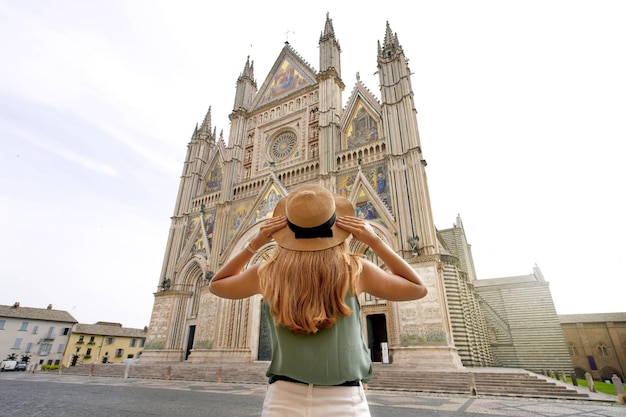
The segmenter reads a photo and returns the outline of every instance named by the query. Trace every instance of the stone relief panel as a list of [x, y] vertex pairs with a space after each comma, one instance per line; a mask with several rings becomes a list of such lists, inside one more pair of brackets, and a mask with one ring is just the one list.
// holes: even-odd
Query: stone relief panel
[[409, 302], [398, 303], [398, 308], [399, 316], [402, 317], [402, 324], [400, 342], [402, 346], [412, 346], [428, 344], [445, 344], [448, 340], [445, 323], [443, 323], [443, 317], [441, 313], [443, 306], [440, 305], [440, 296], [436, 283], [438, 275], [436, 267], [416, 268], [418, 272], [427, 285], [430, 293], [423, 299]]
[[150, 330], [145, 345], [145, 349], [163, 349], [165, 346], [171, 311], [173, 307], [174, 298], [161, 296], [155, 298], [155, 302], [149, 328]]

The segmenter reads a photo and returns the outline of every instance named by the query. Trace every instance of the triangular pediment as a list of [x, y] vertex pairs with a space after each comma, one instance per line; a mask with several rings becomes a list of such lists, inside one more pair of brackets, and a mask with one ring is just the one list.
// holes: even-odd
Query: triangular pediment
[[349, 199], [353, 202], [355, 209], [355, 215], [360, 218], [380, 223], [389, 229], [394, 229], [395, 222], [391, 213], [383, 201], [374, 189], [370, 183], [371, 179], [366, 177], [362, 171], [359, 171], [356, 176], [354, 184], [351, 191]]
[[283, 49], [261, 87], [251, 106], [251, 110], [255, 110], [266, 105], [284, 98], [301, 89], [316, 85], [316, 71], [307, 63], [287, 44]]
[[183, 264], [186, 263], [191, 256], [200, 255], [206, 259], [208, 250], [201, 227], [202, 222], [199, 215], [188, 218], [183, 244], [183, 249], [180, 253], [182, 257], [178, 260]]
[[287, 196], [288, 193], [286, 189], [277, 179], [272, 172], [269, 179], [263, 188], [259, 193], [256, 199], [242, 202], [232, 207], [229, 219], [229, 223], [227, 232], [229, 245], [225, 249], [225, 253], [230, 253], [232, 249], [242, 237], [248, 233], [250, 229], [254, 228], [257, 223], [271, 217], [274, 209], [279, 200]]
[[386, 181], [386, 171], [383, 164], [359, 170], [358, 172], [338, 177], [338, 181], [337, 185], [339, 194], [349, 199], [353, 204], [355, 208], [355, 216], [375, 222], [379, 223], [390, 229], [395, 229], [395, 222], [392, 214], [389, 208], [387, 199], [388, 193]]
[[362, 83], [358, 81], [345, 107], [342, 118], [340, 122], [340, 126], [344, 139], [343, 147], [348, 148], [353, 148], [364, 145], [370, 142], [378, 140], [382, 137], [381, 107], [377, 100], [372, 93], [368, 91]]
[[213, 159], [210, 164], [206, 174], [203, 180], [203, 193], [208, 194], [216, 192], [221, 191], [224, 174], [224, 162], [223, 157], [221, 153], [217, 147], [216, 151], [213, 155]]

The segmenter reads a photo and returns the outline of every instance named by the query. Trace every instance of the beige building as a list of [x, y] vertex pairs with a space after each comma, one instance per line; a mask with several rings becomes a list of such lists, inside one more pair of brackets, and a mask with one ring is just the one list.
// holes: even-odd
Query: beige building
[[588, 371], [595, 380], [610, 381], [615, 374], [624, 382], [626, 375], [626, 312], [620, 313], [584, 314], [559, 315], [560, 322], [571, 359], [578, 378], [583, 378]]
[[[485, 300], [474, 290], [477, 280], [470, 249], [459, 218], [454, 228], [440, 232], [435, 228], [427, 181], [425, 156], [422, 151], [408, 61], [397, 35], [387, 23], [376, 57], [380, 89], [378, 98], [360, 81], [358, 73], [345, 102], [342, 94], [346, 87], [341, 68], [341, 49], [331, 20], [327, 15], [319, 41], [319, 70], [314, 69], [287, 42], [260, 87], [254, 77], [254, 62], [247, 60], [237, 81], [227, 140], [212, 127], [210, 109], [188, 144], [161, 274], [158, 283], [142, 362], [180, 362], [203, 363], [264, 361], [270, 359], [271, 349], [259, 296], [241, 300], [227, 300], [212, 296], [207, 287], [214, 272], [256, 234], [262, 221], [270, 216], [275, 205], [296, 186], [305, 183], [318, 183], [348, 198], [356, 208], [355, 215], [369, 219], [378, 234], [419, 272], [430, 289], [427, 297], [419, 301], [391, 302], [365, 294], [361, 296], [363, 330], [375, 361], [382, 361], [382, 344], [387, 344], [391, 362], [420, 367], [494, 366], [500, 363], [493, 350], [493, 329], [484, 312]], [[351, 250], [376, 261], [375, 255], [357, 241], [350, 242]], [[250, 263], [261, 262], [274, 249], [270, 242]], [[560, 331], [556, 318], [549, 323]], [[569, 360], [564, 348], [565, 362]]]
[[144, 348], [146, 333], [146, 329], [125, 328], [119, 323], [99, 322], [95, 324], [76, 324], [69, 339], [63, 358], [63, 366], [73, 366], [79, 364], [104, 363], [121, 363], [125, 360], [139, 358]]
[[17, 302], [11, 306], [0, 305], [0, 360], [13, 356], [17, 361], [27, 361], [29, 370], [36, 366], [38, 370], [43, 365], [60, 365], [65, 350], [73, 327], [77, 322], [71, 314], [62, 310], [54, 310], [51, 304], [46, 308], [23, 307]]

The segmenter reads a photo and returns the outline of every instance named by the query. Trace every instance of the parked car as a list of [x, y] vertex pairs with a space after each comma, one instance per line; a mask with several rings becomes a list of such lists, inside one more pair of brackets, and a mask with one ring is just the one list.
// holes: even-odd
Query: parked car
[[27, 365], [27, 363], [22, 361], [23, 362], [18, 362], [15, 367], [15, 371], [26, 371]]
[[12, 360], [5, 360], [0, 363], [0, 370], [1, 372], [8, 371], [12, 371], [16, 370], [17, 362], [18, 361]]

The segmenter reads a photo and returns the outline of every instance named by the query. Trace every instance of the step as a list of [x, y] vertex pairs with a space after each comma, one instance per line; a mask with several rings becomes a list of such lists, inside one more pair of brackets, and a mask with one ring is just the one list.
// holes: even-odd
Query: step
[[[539, 378], [534, 374], [517, 370], [508, 370], [499, 367], [497, 372], [475, 368], [460, 370], [446, 370], [439, 372], [400, 366], [374, 364], [374, 374], [367, 387], [373, 390], [393, 390], [397, 391], [468, 395], [472, 394], [470, 382], [473, 377], [476, 395], [569, 399], [588, 399], [589, 395], [551, 381]], [[268, 381], [265, 375], [268, 363], [208, 364], [170, 363], [125, 365], [121, 364], [85, 364], [62, 369], [60, 373], [71, 375], [92, 375], [96, 376], [149, 379], [194, 380], [212, 382], [255, 384], [264, 384]]]

